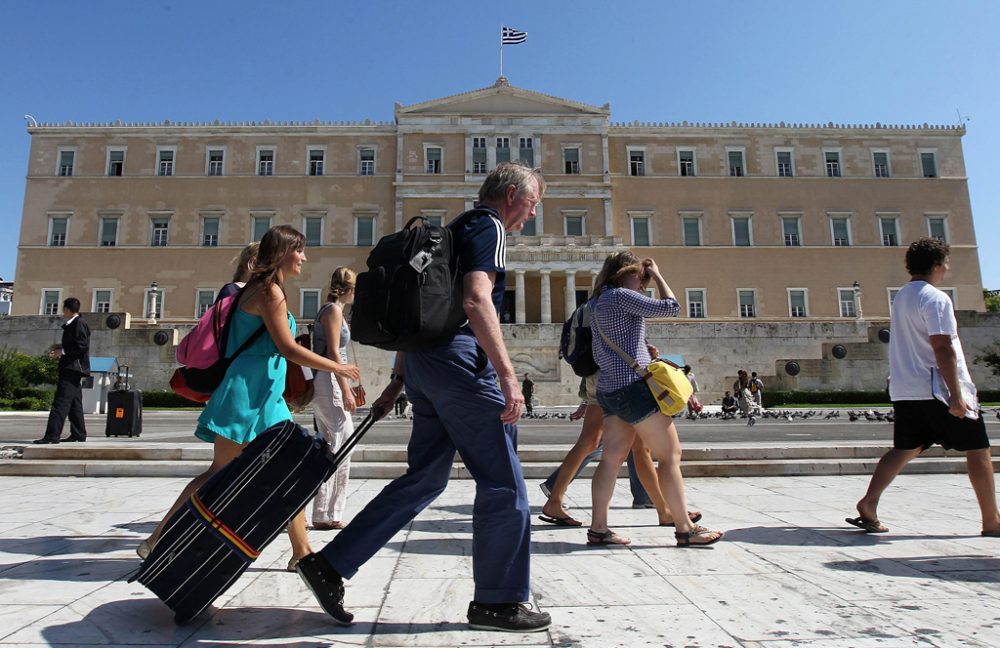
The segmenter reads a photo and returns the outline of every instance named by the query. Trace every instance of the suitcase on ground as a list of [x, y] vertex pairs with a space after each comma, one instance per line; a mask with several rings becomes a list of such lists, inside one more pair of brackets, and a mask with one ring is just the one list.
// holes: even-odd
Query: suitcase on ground
[[197, 616], [232, 585], [272, 540], [282, 532], [293, 517], [312, 499], [322, 483], [329, 479], [382, 412], [377, 411], [368, 416], [334, 455], [321, 435], [313, 436], [291, 420], [274, 426], [249, 443], [241, 454], [212, 477], [171, 518], [151, 553], [132, 578], [149, 589], [175, 612], [175, 622], [183, 623]]
[[141, 392], [133, 390], [108, 391], [108, 398], [106, 428], [106, 436], [140, 436], [142, 427], [142, 405]]

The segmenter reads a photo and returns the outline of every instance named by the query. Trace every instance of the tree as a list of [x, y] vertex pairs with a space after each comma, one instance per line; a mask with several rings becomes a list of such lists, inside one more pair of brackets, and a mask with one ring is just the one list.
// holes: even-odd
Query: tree
[[976, 357], [976, 362], [987, 365], [991, 370], [994, 375], [1000, 375], [1000, 340], [995, 340], [991, 346], [986, 349], [984, 353]]
[[1000, 290], [983, 290], [986, 309], [989, 312], [1000, 312]]

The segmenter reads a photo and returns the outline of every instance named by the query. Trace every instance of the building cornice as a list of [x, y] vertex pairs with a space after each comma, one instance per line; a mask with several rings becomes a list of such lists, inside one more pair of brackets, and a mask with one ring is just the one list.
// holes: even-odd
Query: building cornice
[[714, 135], [744, 135], [748, 132], [769, 131], [788, 135], [821, 136], [828, 133], [832, 136], [841, 136], [851, 134], [870, 136], [874, 133], [887, 136], [899, 135], [909, 137], [915, 134], [930, 136], [963, 136], [966, 132], [965, 125], [886, 125], [879, 123], [872, 124], [798, 123], [779, 122], [775, 123], [733, 122], [725, 123], [701, 122], [614, 122], [609, 125], [609, 135], [661, 135], [674, 137]]

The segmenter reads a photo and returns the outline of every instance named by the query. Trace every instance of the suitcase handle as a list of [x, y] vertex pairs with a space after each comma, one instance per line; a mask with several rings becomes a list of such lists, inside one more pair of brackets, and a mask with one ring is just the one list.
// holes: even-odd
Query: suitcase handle
[[385, 415], [386, 411], [379, 407], [372, 407], [368, 415], [342, 445], [333, 456], [332, 461], [331, 475], [349, 455], [360, 440], [368, 431], [376, 421], [380, 419]]

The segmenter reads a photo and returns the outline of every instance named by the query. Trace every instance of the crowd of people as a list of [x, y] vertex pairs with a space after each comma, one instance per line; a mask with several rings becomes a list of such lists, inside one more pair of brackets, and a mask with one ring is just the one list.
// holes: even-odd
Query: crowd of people
[[[390, 381], [371, 405], [382, 410], [413, 408], [407, 473], [392, 481], [347, 522], [346, 503], [349, 463], [345, 463], [317, 495], [310, 510], [313, 529], [339, 531], [325, 547], [315, 552], [308, 539], [305, 510], [287, 527], [293, 555], [288, 568], [298, 573], [336, 624], [350, 625], [354, 617], [345, 607], [345, 583], [399, 531], [446, 489], [457, 450], [477, 486], [473, 509], [473, 598], [466, 613], [471, 627], [516, 632], [542, 631], [551, 624], [550, 614], [530, 607], [530, 506], [517, 451], [517, 422], [530, 403], [534, 384], [526, 373], [520, 382], [506, 350], [498, 316], [506, 288], [506, 236], [533, 218], [546, 186], [538, 170], [506, 162], [489, 174], [479, 191], [478, 208], [450, 222], [467, 321], [446, 345], [397, 354]], [[656, 263], [624, 250], [608, 256], [596, 278], [589, 303], [596, 373], [580, 381], [581, 405], [571, 418], [583, 421], [580, 436], [557, 471], [541, 485], [547, 497], [539, 517], [543, 522], [566, 527], [584, 527], [564, 506], [566, 489], [589, 461], [600, 459], [591, 483], [592, 507], [584, 541], [589, 545], [628, 545], [631, 539], [612, 528], [609, 506], [622, 464], [628, 462], [634, 507], [656, 509], [658, 525], [673, 528], [677, 547], [703, 547], [723, 540], [724, 532], [699, 525], [703, 512], [689, 509], [681, 469], [681, 444], [672, 416], [666, 415], [638, 369], [646, 367], [659, 352], [646, 341], [646, 318], [676, 317], [680, 306]], [[349, 268], [337, 268], [330, 277], [327, 299], [315, 318], [312, 351], [295, 343], [296, 322], [289, 312], [285, 291], [307, 262], [304, 236], [288, 225], [278, 225], [239, 258], [233, 282], [222, 291], [239, 291], [227, 354], [262, 328], [267, 332], [236, 358], [198, 420], [195, 437], [214, 445], [213, 461], [207, 471], [190, 482], [155, 530], [136, 549], [147, 557], [173, 511], [265, 429], [292, 416], [282, 397], [287, 359], [316, 371], [313, 407], [318, 431], [336, 449], [350, 433], [359, 398], [360, 371], [346, 356], [351, 334], [343, 311], [353, 300], [356, 276]], [[937, 288], [948, 269], [948, 246], [926, 237], [909, 246], [905, 262], [913, 280], [897, 296], [892, 312], [890, 393], [897, 413], [893, 449], [882, 458], [850, 524], [872, 534], [889, 531], [877, 516], [880, 495], [906, 464], [933, 443], [967, 452], [970, 477], [982, 511], [982, 536], [1000, 537], [1000, 525], [989, 446], [982, 418], [976, 416], [975, 388], [968, 373], [950, 300]], [[762, 404], [763, 381], [743, 370], [722, 401], [723, 412], [750, 414]], [[80, 373], [77, 319], [78, 302], [66, 300], [67, 323], [60, 365]], [[58, 393], [45, 439], [57, 439], [79, 380], [68, 377]], [[693, 390], [689, 411], [699, 408], [697, 379], [689, 366], [684, 368]], [[654, 286], [657, 297], [646, 296], [648, 285]], [[73, 435], [86, 434], [77, 422]]]

